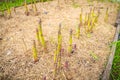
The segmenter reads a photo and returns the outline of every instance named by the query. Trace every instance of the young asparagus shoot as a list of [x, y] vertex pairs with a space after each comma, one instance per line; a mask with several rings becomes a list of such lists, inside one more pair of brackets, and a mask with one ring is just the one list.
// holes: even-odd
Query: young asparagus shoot
[[89, 33], [92, 33], [93, 31], [94, 26], [95, 28], [95, 18], [93, 18], [93, 21], [92, 19], [91, 23], [89, 30]]
[[44, 0], [41, 0], [41, 2], [44, 2]]
[[9, 7], [7, 11], [8, 15], [8, 19], [9, 18], [11, 17], [11, 9]]
[[33, 0], [31, 0], [31, 2], [32, 10], [34, 8], [33, 5]]
[[81, 7], [80, 19], [80, 23], [82, 24], [82, 19], [83, 9]]
[[24, 5], [25, 9], [25, 13], [28, 17], [29, 13], [28, 8], [26, 0], [25, 1]]
[[61, 53], [62, 45], [62, 41], [61, 28], [61, 24], [59, 25], [58, 38], [58, 44], [57, 49], [58, 61], [58, 67], [60, 67], [60, 63]]
[[37, 15], [37, 11], [36, 0], [32, 0], [34, 1], [34, 11], [35, 15]]
[[95, 8], [91, 9], [91, 17], [94, 17], [95, 15], [95, 11], [94, 13]]
[[58, 62], [57, 61], [57, 45], [54, 53], [54, 63]]
[[57, 64], [58, 60], [57, 49], [57, 45], [56, 48], [54, 55], [54, 79], [56, 77], [57, 73]]
[[104, 21], [107, 22], [108, 20], [109, 15], [108, 12], [108, 7], [105, 14]]
[[86, 26], [87, 25], [88, 15], [86, 12], [84, 22], [84, 26]]
[[98, 13], [95, 19], [95, 23], [98, 23], [98, 19], [100, 15], [100, 11], [98, 11]]
[[87, 28], [88, 20], [88, 16], [89, 16], [87, 12], [85, 16], [84, 23], [85, 33], [87, 33], [87, 30], [88, 26]]
[[89, 12], [88, 16], [87, 23], [86, 29], [85, 27], [86, 33], [89, 33], [89, 30], [91, 26], [91, 22], [90, 17], [91, 14]]
[[54, 63], [55, 67], [54, 74], [54, 78], [56, 78], [56, 76], [59, 72], [60, 74], [61, 66], [61, 56], [62, 48], [61, 50], [62, 45], [62, 41], [61, 28], [61, 24], [59, 25], [58, 36], [58, 42], [56, 48], [56, 50], [54, 54]]
[[39, 33], [38, 29], [36, 29], [36, 35], [38, 43], [40, 44], [40, 40]]
[[42, 30], [42, 24], [41, 26], [42, 23], [40, 18], [39, 25], [39, 29], [38, 27], [39, 31], [39, 36], [41, 44], [43, 47], [45, 51], [47, 51], [46, 44], [44, 38], [44, 36]]
[[76, 36], [78, 40], [80, 37], [80, 31], [81, 23], [80, 23], [77, 28], [77, 31]]
[[33, 52], [33, 56], [34, 62], [37, 62], [38, 61], [37, 50], [35, 40], [33, 42], [33, 49], [32, 47]]
[[68, 53], [71, 53], [72, 51], [72, 28], [70, 31], [69, 43], [68, 49]]
[[58, 40], [57, 50], [58, 60], [58, 67], [60, 67], [60, 59], [61, 53], [62, 41], [61, 28], [61, 24], [59, 24], [59, 25], [58, 38]]
[[58, 36], [58, 43], [57, 50], [57, 54], [59, 54], [61, 49], [62, 44], [62, 40], [61, 29], [61, 24], [59, 25]]
[[92, 25], [91, 23], [92, 28], [94, 28], [96, 23], [98, 22], [99, 15], [100, 13], [98, 11], [98, 14], [92, 18]]

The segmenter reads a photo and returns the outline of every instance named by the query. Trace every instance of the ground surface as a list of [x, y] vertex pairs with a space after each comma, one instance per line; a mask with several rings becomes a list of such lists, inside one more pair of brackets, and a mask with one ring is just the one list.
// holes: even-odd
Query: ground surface
[[[54, 64], [53, 57], [55, 49], [55, 44], [57, 41], [57, 35], [59, 23], [63, 24], [62, 25], [62, 31], [63, 41], [62, 46], [64, 50], [65, 50], [63, 55], [62, 53], [62, 66], [64, 69], [64, 64], [67, 60], [69, 64], [69, 70], [67, 70], [63, 71], [63, 77], [61, 77], [61, 80], [66, 80], [64, 75], [65, 73], [67, 77], [72, 80], [99, 80], [105, 67], [106, 62], [109, 54], [110, 54], [110, 46], [109, 46], [113, 39], [115, 32], [115, 28], [113, 25], [115, 21], [117, 12], [116, 13], [116, 8], [117, 8], [116, 4], [106, 3], [96, 3], [98, 2], [90, 3], [89, 4], [84, 0], [85, 1], [78, 0], [77, 3], [80, 7], [75, 7], [75, 5], [72, 5], [70, 1], [66, 4], [61, 0], [60, 3], [60, 8], [58, 7], [57, 2], [58, 1], [47, 2], [43, 4], [39, 3], [37, 3], [38, 13], [40, 15], [34, 16], [34, 15], [30, 5], [28, 6], [30, 10], [30, 15], [28, 16], [27, 17], [24, 13], [24, 7], [18, 7], [15, 14], [12, 10], [12, 18], [8, 19], [4, 17], [0, 17], [0, 37], [3, 39], [1, 40], [0, 41], [0, 78], [5, 80], [9, 79], [14, 80], [42, 80], [42, 78], [46, 76], [47, 80], [52, 80], [53, 78]], [[92, 8], [95, 7], [96, 14], [98, 10], [100, 10], [100, 14], [99, 21], [93, 31], [89, 37], [85, 34], [84, 29], [82, 26], [81, 32], [81, 36], [79, 40], [75, 38], [74, 34], [73, 36], [73, 45], [77, 45], [77, 49], [69, 58], [67, 55], [67, 50], [69, 35], [69, 30], [73, 28], [73, 33], [75, 34], [76, 29], [79, 23], [79, 15], [81, 11], [81, 8], [83, 8], [83, 14], [85, 14], [89, 12], [91, 7]], [[36, 39], [36, 28], [38, 27], [38, 23], [40, 18], [42, 19], [42, 23], [43, 33], [44, 34], [48, 49], [48, 53], [43, 52], [41, 46], [38, 46], [38, 52], [39, 60], [37, 63], [33, 63], [32, 54], [32, 40]], [[104, 18], [105, 12], [107, 7], [109, 7], [109, 18], [108, 23], [104, 22]], [[97, 56], [97, 60], [93, 59], [93, 56], [89, 55], [92, 53]]]

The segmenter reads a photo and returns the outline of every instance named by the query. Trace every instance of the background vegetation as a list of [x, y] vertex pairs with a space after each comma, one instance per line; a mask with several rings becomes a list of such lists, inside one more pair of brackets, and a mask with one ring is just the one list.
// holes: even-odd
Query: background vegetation
[[111, 78], [114, 80], [120, 80], [120, 40], [114, 43], [117, 44], [116, 49], [116, 50], [113, 62], [112, 67], [111, 74]]
[[[3, 11], [7, 9], [6, 4], [10, 7], [14, 7], [23, 6], [25, 1], [25, 0], [6, 0], [8, 1], [5, 0], [3, 1], [1, 1], [0, 4], [0, 11]], [[36, 0], [36, 2], [40, 2], [43, 1], [44, 2], [49, 1], [51, 0]], [[27, 0], [26, 1], [28, 4], [31, 3], [32, 0]]]

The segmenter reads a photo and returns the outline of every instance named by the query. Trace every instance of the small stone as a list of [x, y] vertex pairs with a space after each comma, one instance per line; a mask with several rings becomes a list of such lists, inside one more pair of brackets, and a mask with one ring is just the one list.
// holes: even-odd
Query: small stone
[[12, 53], [9, 49], [6, 54], [9, 55]]
[[45, 12], [43, 13], [47, 15], [49, 13], [47, 11], [43, 11]]

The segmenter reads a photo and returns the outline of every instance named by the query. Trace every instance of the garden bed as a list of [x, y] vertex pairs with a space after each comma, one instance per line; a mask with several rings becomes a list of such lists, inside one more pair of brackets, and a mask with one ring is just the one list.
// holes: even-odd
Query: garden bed
[[[31, 5], [28, 5], [29, 11], [30, 13], [28, 17], [24, 13], [25, 9], [24, 6], [16, 8], [16, 14], [12, 9], [12, 18], [8, 19], [6, 18], [8, 17], [0, 17], [0, 50], [0, 79], [6, 80], [8, 79], [15, 80], [19, 79], [20, 80], [46, 80], [44, 79], [50, 80], [54, 79], [54, 55], [56, 47], [57, 42], [57, 38], [59, 26], [60, 23], [62, 25], [61, 29], [62, 39], [62, 48], [64, 51], [61, 58], [61, 68], [62, 66], [61, 74], [58, 75], [57, 80], [59, 77], [63, 80], [69, 79], [70, 80], [99, 80], [101, 77], [106, 65], [108, 57], [111, 52], [110, 47], [110, 45], [113, 40], [115, 34], [115, 30], [116, 28], [112, 25], [115, 23], [117, 12], [117, 4], [107, 3], [92, 2], [89, 3], [85, 0], [84, 1], [78, 0], [76, 4], [72, 4], [72, 2], [70, 1], [66, 3], [62, 0], [61, 0], [59, 6], [58, 5], [57, 1], [54, 1], [42, 3], [38, 3], [36, 4], [38, 11], [38, 15], [35, 16], [32, 10], [32, 9]], [[75, 35], [75, 34], [80, 21], [79, 16], [80, 18], [81, 8], [83, 9], [83, 17], [84, 19], [86, 13], [89, 13], [91, 8], [95, 8], [94, 14], [95, 13], [96, 15], [98, 11], [100, 11], [100, 15], [98, 19], [98, 21], [93, 29], [92, 33], [88, 34], [85, 33], [85, 31], [84, 26], [81, 26], [80, 37], [78, 40]], [[45, 52], [41, 46], [39, 46], [36, 37], [36, 28], [38, 28], [40, 18], [42, 21], [42, 25], [43, 33], [47, 46], [47, 53]], [[74, 49], [72, 53], [68, 53], [67, 49], [69, 41], [69, 32], [71, 28], [73, 31], [73, 41], [72, 45], [77, 47]], [[32, 49], [33, 44], [33, 40], [36, 40], [37, 44], [38, 56], [39, 61], [35, 63], [34, 63], [32, 55], [33, 54]], [[108, 20], [106, 23], [104, 20], [105, 13], [107, 8], [110, 8], [108, 9], [109, 15]], [[66, 62], [68, 66], [67, 70], [66, 68]], [[70, 54], [70, 56], [67, 55]]]

